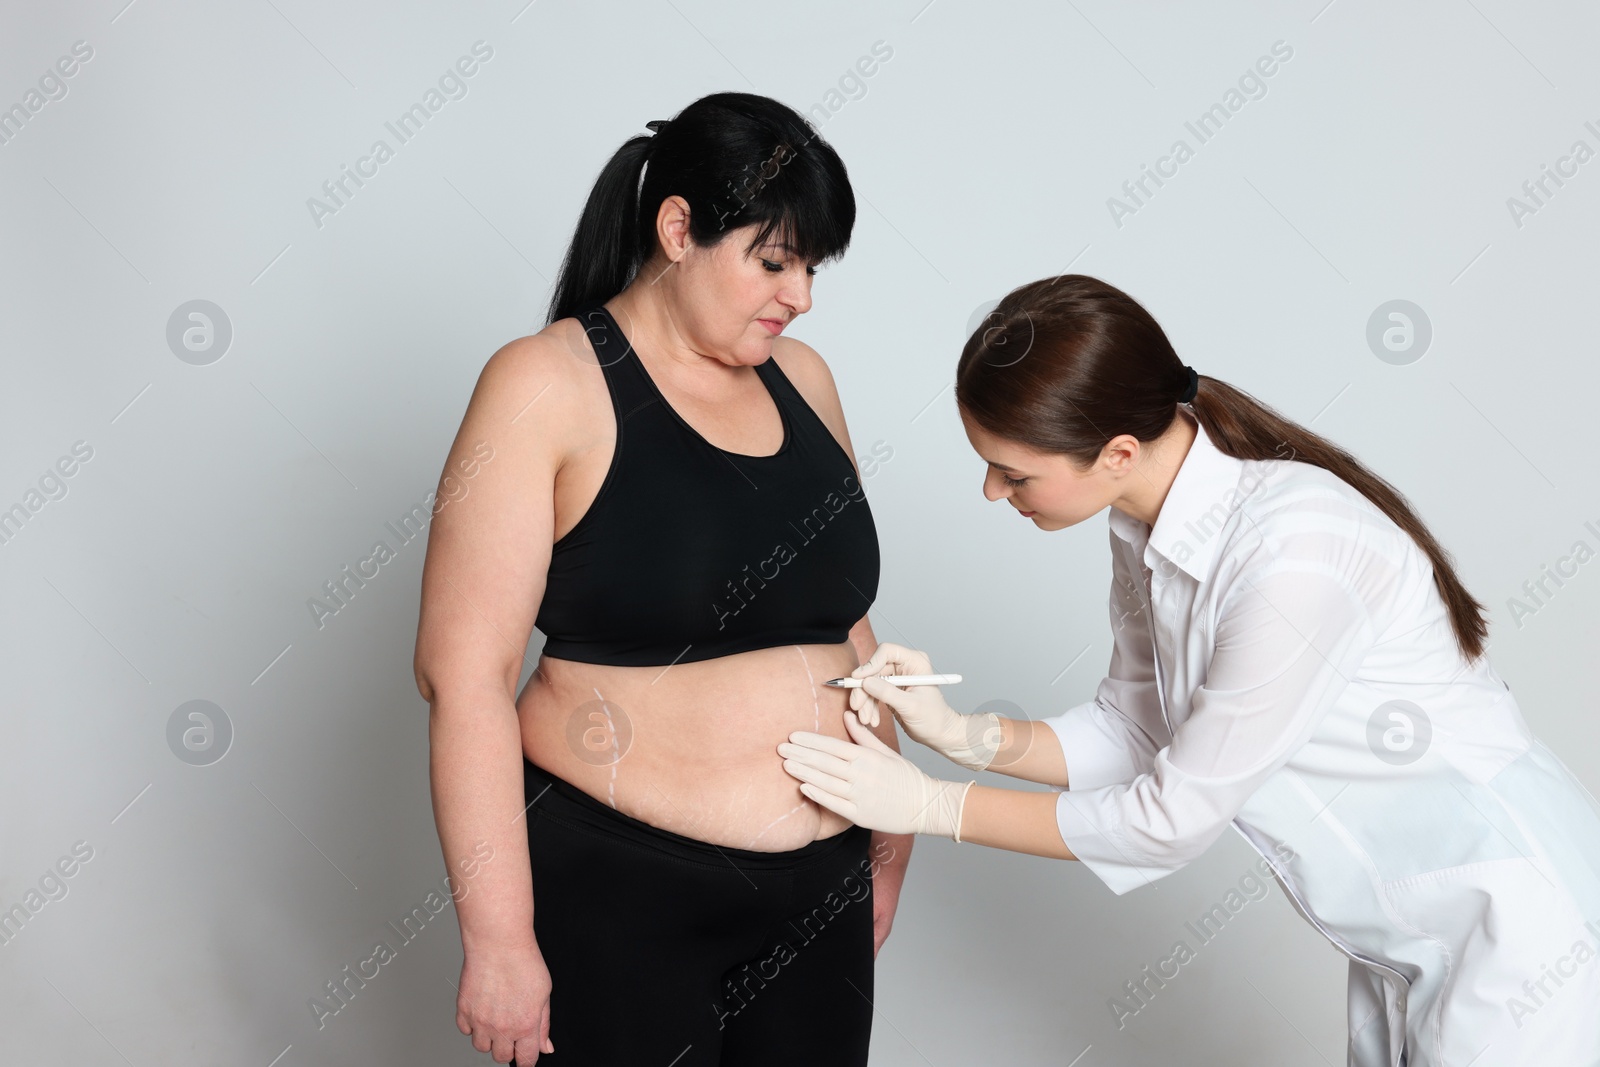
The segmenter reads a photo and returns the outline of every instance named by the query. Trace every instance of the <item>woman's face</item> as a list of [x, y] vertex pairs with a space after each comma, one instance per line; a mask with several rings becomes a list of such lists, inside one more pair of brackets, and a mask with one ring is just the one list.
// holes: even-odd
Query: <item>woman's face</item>
[[674, 243], [678, 258], [659, 278], [672, 289], [675, 325], [696, 350], [737, 365], [756, 365], [770, 358], [774, 336], [812, 306], [811, 290], [816, 264], [803, 261], [781, 244], [776, 232], [747, 254], [744, 250], [759, 229], [753, 224], [733, 230], [714, 247], [694, 245], [681, 230]]
[[961, 418], [971, 445], [988, 464], [983, 483], [983, 493], [989, 500], [1006, 500], [1040, 529], [1056, 530], [1075, 525], [1101, 512], [1117, 498], [1117, 481], [1099, 461], [1086, 473], [1080, 472], [1064, 455], [1038, 452], [1021, 444], [991, 434], [975, 423], [962, 409]]

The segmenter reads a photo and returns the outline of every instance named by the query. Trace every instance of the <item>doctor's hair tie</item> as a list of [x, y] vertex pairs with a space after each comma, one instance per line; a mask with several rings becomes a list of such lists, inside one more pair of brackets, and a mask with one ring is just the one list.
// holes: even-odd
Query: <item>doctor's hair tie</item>
[[669, 124], [670, 120], [651, 120], [644, 125], [654, 134], [658, 133]]
[[1199, 377], [1197, 373], [1191, 366], [1183, 365], [1188, 377], [1188, 382], [1177, 402], [1185, 404], [1189, 403], [1197, 396]]

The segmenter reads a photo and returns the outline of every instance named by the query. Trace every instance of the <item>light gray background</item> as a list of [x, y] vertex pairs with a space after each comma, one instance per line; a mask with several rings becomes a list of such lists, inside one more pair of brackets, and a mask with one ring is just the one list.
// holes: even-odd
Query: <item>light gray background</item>
[[[794, 329], [833, 366], [859, 456], [881, 440], [894, 455], [867, 483], [885, 554], [876, 633], [929, 650], [937, 668], [964, 672], [957, 706], [1005, 698], [1040, 716], [1089, 698], [1110, 655], [1105, 517], [1047, 536], [979, 492], [984, 468], [963, 437], [948, 385], [973, 313], [1017, 284], [1068, 270], [1104, 277], [1147, 305], [1186, 360], [1349, 447], [1408, 494], [1493, 614], [1492, 655], [1534, 727], [1593, 789], [1600, 780], [1596, 656], [1600, 563], [1588, 562], [1519, 626], [1507, 601], [1600, 526], [1593, 439], [1598, 161], [1590, 161], [1518, 226], [1506, 202], [1580, 140], [1600, 148], [1593, 6], [1486, 1], [983, 5], [966, 0], [756, 5], [699, 0], [438, 4], [159, 0], [27, 5], [9, 0], [0, 37], [0, 107], [16, 103], [80, 39], [94, 54], [0, 150], [1, 509], [21, 502], [77, 440], [94, 453], [0, 550], [6, 690], [0, 908], [15, 905], [81, 840], [94, 854], [0, 952], [0, 1062], [197, 1064], [483, 1063], [452, 1023], [461, 947], [449, 909], [406, 944], [386, 929], [445, 877], [428, 798], [426, 712], [410, 673], [424, 540], [401, 546], [385, 527], [428, 497], [482, 362], [506, 340], [537, 330], [565, 243], [598, 168], [622, 140], [713, 90], [753, 90], [810, 110], [881, 40], [894, 54], [817, 121], [848, 165], [861, 209], [851, 252], [817, 278], [814, 309]], [[1120, 1031], [1106, 1003], [1249, 871], [1256, 855], [1229, 833], [1191, 867], [1120, 899], [1078, 865], [923, 839], [878, 969], [873, 1064], [1344, 1063], [1344, 959], [1299, 920], [1277, 890], [1246, 908]], [[315, 225], [305, 202], [357, 157], [479, 39], [494, 57], [334, 215]], [[196, 367], [168, 348], [168, 317], [194, 298], [217, 303], [234, 330], [223, 359]], [[234, 732], [225, 759], [191, 767], [168, 746], [174, 711], [197, 698], [217, 704]], [[1434, 328], [1426, 354], [1397, 366], [1368, 347], [1369, 316], [1395, 298], [1416, 302]], [[1185, 129], [1281, 39], [1294, 53], [1205, 145]], [[320, 1031], [307, 1002], [382, 937], [398, 956]], [[381, 538], [399, 554], [320, 630], [306, 602]], [[1196, 155], [1119, 227], [1106, 203], [1181, 137]]]

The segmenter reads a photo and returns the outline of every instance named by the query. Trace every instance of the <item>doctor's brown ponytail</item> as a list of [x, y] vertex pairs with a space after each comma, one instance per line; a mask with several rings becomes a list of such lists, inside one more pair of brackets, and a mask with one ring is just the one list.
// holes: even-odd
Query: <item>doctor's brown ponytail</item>
[[[1186, 369], [1155, 319], [1126, 293], [1093, 277], [1075, 274], [1037, 280], [1009, 292], [966, 342], [957, 367], [955, 393], [958, 406], [984, 430], [1038, 451], [1067, 455], [1081, 471], [1087, 471], [1111, 439], [1126, 433], [1145, 443], [1160, 436], [1177, 416], [1176, 405], [1189, 381]], [[1221, 452], [1242, 460], [1290, 458], [1326, 469], [1363, 494], [1413, 539], [1432, 563], [1435, 583], [1446, 606], [1462, 656], [1470, 663], [1482, 654], [1488, 630], [1484, 606], [1470, 594], [1455, 573], [1452, 558], [1434, 538], [1401, 493], [1348, 452], [1226, 382], [1202, 374], [1190, 409]]]

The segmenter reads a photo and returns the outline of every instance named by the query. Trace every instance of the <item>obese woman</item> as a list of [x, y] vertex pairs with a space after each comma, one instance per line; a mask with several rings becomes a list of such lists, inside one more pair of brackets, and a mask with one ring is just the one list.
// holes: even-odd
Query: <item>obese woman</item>
[[[871, 832], [803, 797], [775, 749], [795, 729], [845, 739], [846, 693], [821, 683], [849, 673], [878, 645], [865, 616], [878, 588], [878, 540], [832, 377], [818, 353], [784, 333], [809, 308], [816, 266], [844, 253], [856, 211], [840, 158], [792, 109], [758, 95], [727, 93], [705, 97], [621, 146], [596, 179], [566, 256], [545, 327], [496, 351], [480, 374], [445, 469], [472, 469], [471, 484], [432, 520], [415, 663], [418, 685], [429, 704], [432, 784], [437, 827], [452, 872], [480, 856], [457, 906], [464, 951], [456, 1021], [476, 1049], [519, 1064], [864, 1064], [870, 1034], [873, 960], [891, 924], [911, 836]], [[535, 624], [547, 640], [525, 688], [515, 691]]]

